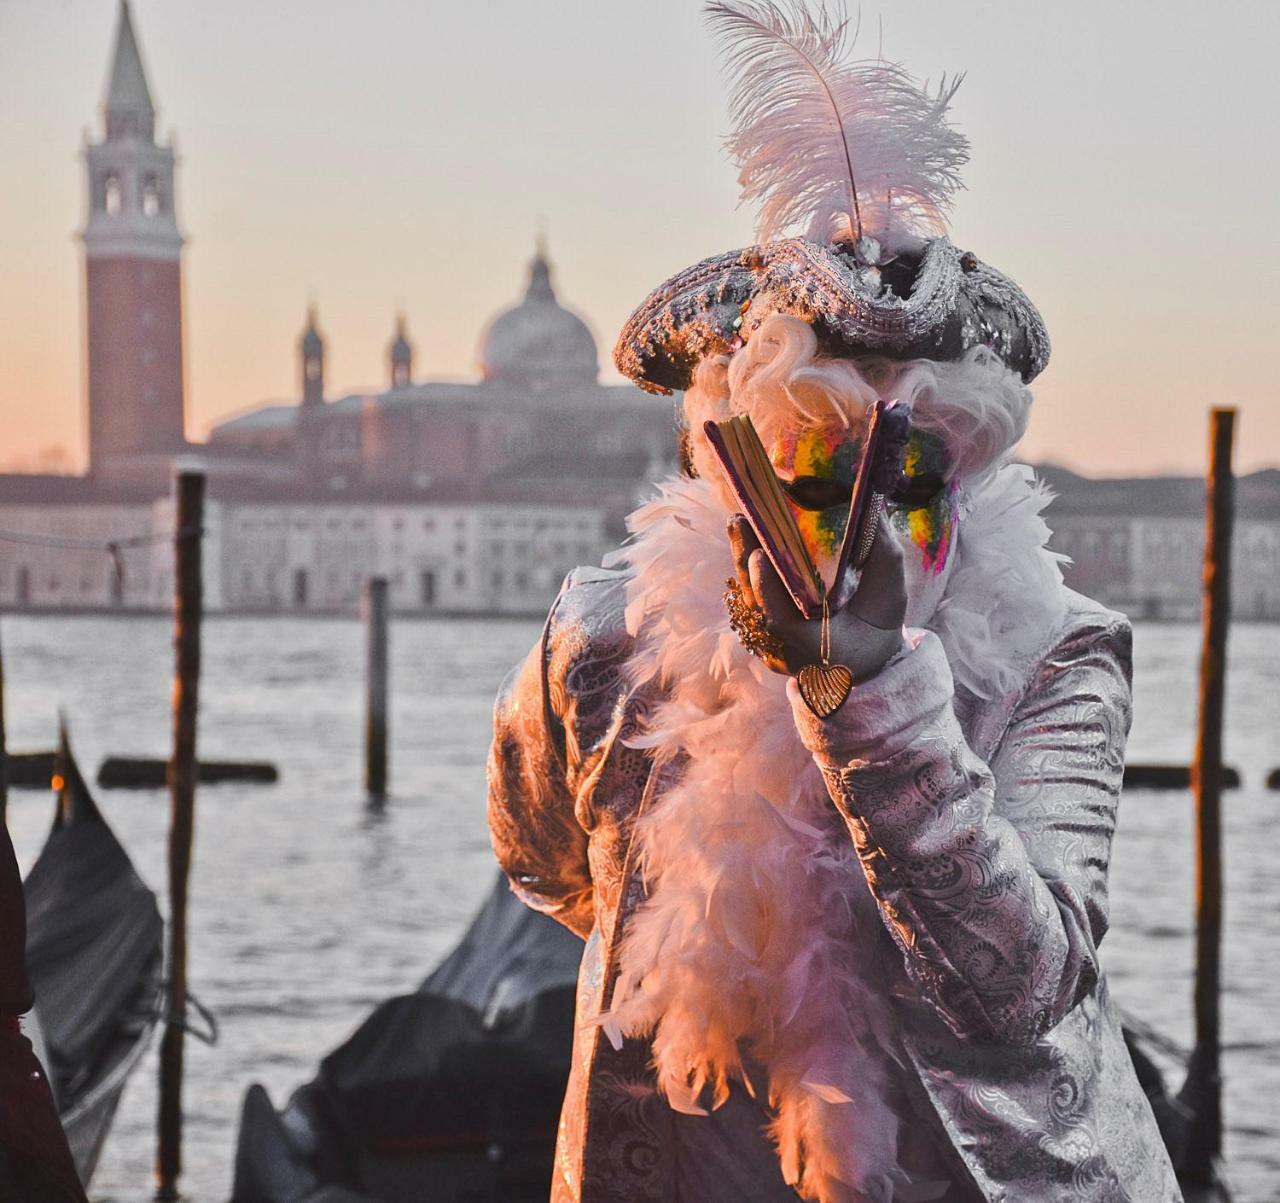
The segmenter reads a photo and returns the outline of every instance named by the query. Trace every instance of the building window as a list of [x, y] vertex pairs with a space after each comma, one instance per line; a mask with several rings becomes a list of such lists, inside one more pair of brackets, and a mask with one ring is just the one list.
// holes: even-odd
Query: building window
[[491, 582], [494, 589], [501, 589], [504, 585], [504, 575], [502, 570], [493, 570], [491, 578]]
[[119, 178], [112, 172], [104, 178], [102, 197], [102, 208], [110, 215], [114, 216], [120, 213], [122, 202], [122, 197]]
[[454, 584], [455, 588], [461, 590], [466, 587], [466, 575], [465, 571], [461, 569], [456, 569], [454, 575]]
[[431, 609], [436, 604], [436, 574], [434, 570], [428, 569], [422, 571], [420, 575], [420, 596], [422, 608]]
[[308, 574], [306, 569], [300, 568], [293, 573], [293, 603], [296, 608], [305, 609], [308, 602]]
[[157, 178], [154, 174], [148, 173], [142, 177], [141, 186], [142, 212], [148, 218], [154, 218], [162, 211], [161, 195]]

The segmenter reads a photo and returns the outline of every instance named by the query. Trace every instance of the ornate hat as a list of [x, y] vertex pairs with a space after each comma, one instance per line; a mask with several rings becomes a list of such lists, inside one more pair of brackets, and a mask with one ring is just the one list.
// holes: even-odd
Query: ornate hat
[[[680, 272], [654, 291], [625, 323], [614, 352], [617, 368], [649, 392], [686, 389], [699, 359], [739, 347], [768, 316], [784, 312], [810, 322], [828, 354], [953, 359], [981, 343], [1029, 382], [1049, 361], [1049, 339], [1037, 309], [1013, 281], [945, 238], [945, 214], [960, 186], [959, 169], [968, 159], [968, 142], [946, 119], [959, 79], [944, 80], [930, 93], [899, 65], [882, 60], [846, 61], [851, 35], [847, 17], [820, 4], [812, 14], [791, 0], [741, 0], [707, 5], [709, 20], [721, 35], [733, 85], [734, 130], [727, 144], [740, 170], [743, 200], [760, 200], [759, 244], [713, 257]], [[781, 237], [804, 223], [805, 237]]]

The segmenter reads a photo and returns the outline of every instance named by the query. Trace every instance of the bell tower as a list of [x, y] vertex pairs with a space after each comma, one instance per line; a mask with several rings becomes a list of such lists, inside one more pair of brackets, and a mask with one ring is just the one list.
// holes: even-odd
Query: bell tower
[[175, 215], [174, 148], [155, 142], [155, 113], [127, 1], [121, 0], [115, 45], [103, 110], [104, 139], [85, 148], [89, 211], [83, 234], [86, 275], [89, 455], [91, 474], [162, 460], [185, 447], [180, 257], [183, 243]]
[[300, 371], [304, 407], [312, 407], [322, 405], [324, 401], [325, 382], [324, 377], [324, 362], [325, 350], [323, 338], [318, 329], [316, 311], [313, 304], [307, 311], [307, 322], [298, 344]]
[[413, 349], [407, 338], [406, 320], [403, 314], [398, 314], [395, 327], [395, 336], [388, 349], [388, 358], [390, 370], [390, 385], [392, 389], [407, 387], [412, 383]]

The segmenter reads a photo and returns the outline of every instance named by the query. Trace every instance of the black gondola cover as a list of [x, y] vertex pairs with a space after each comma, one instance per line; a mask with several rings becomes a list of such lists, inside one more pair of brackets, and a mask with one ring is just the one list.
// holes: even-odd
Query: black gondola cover
[[457, 946], [413, 994], [393, 998], [376, 1009], [348, 1041], [323, 1059], [317, 1078], [297, 1091], [277, 1118], [260, 1087], [251, 1087], [243, 1113], [233, 1198], [236, 1203], [286, 1203], [328, 1185], [343, 1185], [378, 1200], [545, 1199], [558, 1114], [569, 1067], [575, 984], [582, 942], [557, 923], [522, 906], [501, 876]]
[[126, 1079], [154, 1026], [162, 963], [163, 925], [154, 894], [143, 882], [95, 804], [62, 735], [54, 781], [59, 799], [51, 832], [24, 885], [28, 917], [27, 965], [35, 995], [35, 1012], [43, 1035], [46, 1066], [82, 1179], [89, 1180]]

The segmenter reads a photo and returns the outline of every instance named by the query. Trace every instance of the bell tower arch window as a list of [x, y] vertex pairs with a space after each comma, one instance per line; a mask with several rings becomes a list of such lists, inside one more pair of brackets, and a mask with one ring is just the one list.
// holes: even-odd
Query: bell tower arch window
[[114, 172], [106, 174], [103, 181], [101, 199], [101, 206], [107, 214], [114, 216], [120, 213], [122, 205], [122, 194], [119, 177]]
[[148, 218], [153, 218], [159, 215], [163, 209], [163, 199], [157, 176], [153, 173], [147, 173], [142, 177], [140, 190], [142, 212]]

